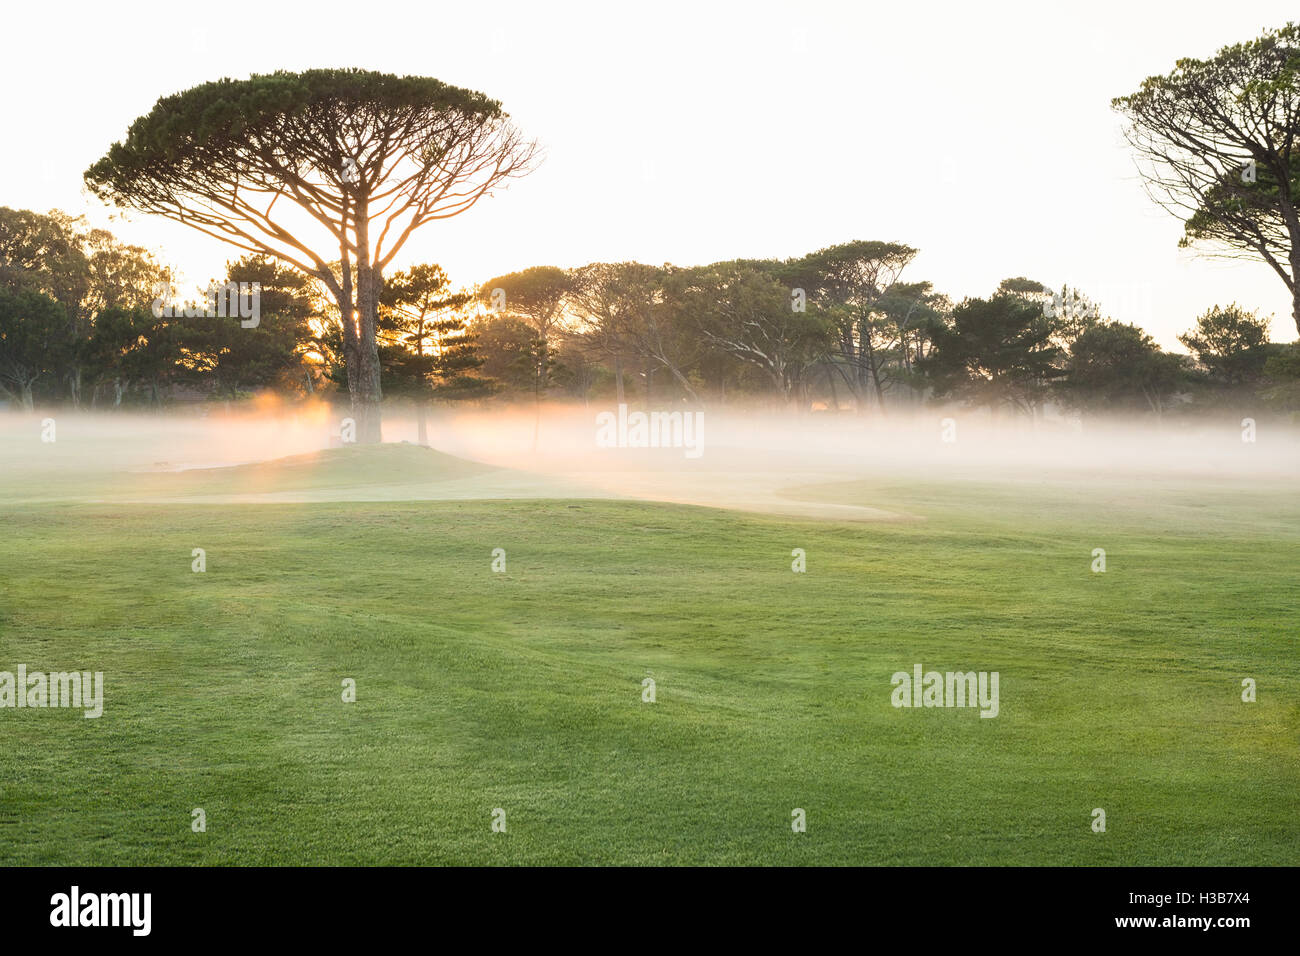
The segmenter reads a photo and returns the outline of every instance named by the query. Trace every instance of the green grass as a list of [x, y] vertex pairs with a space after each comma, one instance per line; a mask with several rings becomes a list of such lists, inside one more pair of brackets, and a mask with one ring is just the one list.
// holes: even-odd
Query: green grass
[[[1300, 864], [1300, 687], [1295, 560], [1300, 539], [1300, 510], [1293, 488], [1115, 482], [1100, 478], [1071, 485], [879, 481], [802, 489], [802, 497], [876, 506], [925, 519], [858, 525], [798, 521], [680, 506], [587, 501], [177, 505], [34, 503], [7, 508], [0, 550], [0, 666], [105, 671], [105, 716], [93, 721], [72, 710], [0, 710], [0, 861], [10, 864]], [[988, 721], [972, 709], [892, 709], [890, 675], [918, 663], [939, 670], [1000, 671], [1001, 716]], [[1107, 549], [1107, 574], [1089, 573], [1093, 547]], [[1242, 677], [1258, 680], [1258, 703], [1240, 702]], [[790, 573], [793, 547], [807, 549], [808, 573]], [[207, 549], [207, 573], [190, 572], [193, 547]], [[507, 573], [491, 572], [491, 550], [507, 549]], [[1092, 808], [1106, 809], [1107, 833], [1091, 832]], [[790, 831], [794, 807], [807, 810], [807, 833]], [[356, 679], [358, 701], [341, 702], [342, 679]], [[194, 807], [207, 811], [207, 833], [190, 830]], [[657, 681], [657, 702], [641, 702], [641, 680]], [[507, 833], [491, 832], [491, 811], [506, 810]], [[178, 478], [223, 483], [237, 475]]]
[[[284, 493], [362, 490], [388, 486], [416, 487], [485, 476], [501, 470], [425, 448], [401, 444], [390, 444], [366, 448], [353, 446], [237, 466], [183, 470], [129, 471], [101, 465], [91, 472], [70, 455], [66, 462], [56, 457], [59, 448], [44, 461], [36, 458], [16, 459], [10, 481], [0, 488], [25, 504], [48, 497], [145, 500], [161, 497], [175, 499]], [[0, 451], [14, 451], [0, 445]]]

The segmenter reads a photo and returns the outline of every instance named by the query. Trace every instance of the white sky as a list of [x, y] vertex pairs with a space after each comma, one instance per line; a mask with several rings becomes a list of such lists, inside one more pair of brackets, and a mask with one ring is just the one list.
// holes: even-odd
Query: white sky
[[4, 10], [5, 54], [0, 60], [0, 206], [78, 212], [179, 267], [191, 285], [215, 276], [237, 251], [170, 221], [144, 216], [118, 222], [82, 188], [82, 172], [161, 97], [215, 78], [286, 69], [351, 66], [433, 76], [498, 98], [526, 134], [542, 141], [547, 157], [540, 170], [455, 220], [428, 225], [404, 249], [404, 261], [439, 261], [459, 284], [534, 265], [629, 259], [686, 265], [740, 257], [789, 257], [852, 239], [896, 240], [922, 250], [904, 279], [927, 279], [954, 298], [987, 294], [1007, 275], [1078, 286], [1118, 319], [1139, 323], [1168, 348], [1205, 308], [1233, 300], [1275, 315], [1274, 338], [1295, 339], [1287, 290], [1267, 266], [1195, 258], [1176, 249], [1182, 225], [1150, 202], [1139, 184], [1110, 101], [1185, 56], [1202, 57], [1298, 16], [1294, 3], [1123, 2], [1119, 3], [887, 2], [654, 2], [633, 8], [609, 3], [259, 2], [188, 5], [177, 3], [13, 3]]

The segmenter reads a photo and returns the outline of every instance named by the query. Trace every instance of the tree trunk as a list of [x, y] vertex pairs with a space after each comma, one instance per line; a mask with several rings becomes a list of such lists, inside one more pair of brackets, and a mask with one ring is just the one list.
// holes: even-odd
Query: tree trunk
[[374, 334], [377, 303], [373, 294], [368, 294], [367, 288], [372, 281], [358, 279], [356, 308], [342, 297], [337, 300], [345, 332], [345, 361], [352, 417], [356, 426], [356, 439], [358, 443], [371, 444], [382, 442], [380, 372], [377, 345]]
[[540, 364], [534, 380], [535, 404], [535, 414], [534, 431], [532, 447], [532, 451], [535, 455], [539, 449], [540, 427], [540, 408], [541, 392], [540, 388], [541, 376], [541, 368]]
[[368, 205], [363, 199], [350, 209], [345, 206], [344, 217], [351, 216], [354, 224], [357, 249], [355, 303], [352, 282], [353, 261], [345, 245], [341, 250], [341, 285], [334, 287], [344, 333], [345, 359], [352, 415], [356, 428], [357, 443], [376, 444], [382, 441], [380, 367], [376, 336], [378, 301], [383, 279], [368, 259]]
[[861, 366], [862, 373], [860, 377], [863, 386], [870, 385], [875, 395], [879, 412], [883, 415], [885, 410], [884, 405], [883, 390], [880, 380], [877, 355], [871, 337], [871, 330], [864, 321], [861, 333], [862, 338], [861, 355], [865, 361]]
[[[376, 337], [379, 284], [382, 280], [368, 264], [359, 264], [357, 297], [360, 328], [358, 390], [352, 397], [354, 416], [357, 423], [358, 441], [369, 445], [382, 442], [381, 415], [382, 392], [380, 378], [380, 367]], [[358, 239], [364, 242], [362, 229]]]

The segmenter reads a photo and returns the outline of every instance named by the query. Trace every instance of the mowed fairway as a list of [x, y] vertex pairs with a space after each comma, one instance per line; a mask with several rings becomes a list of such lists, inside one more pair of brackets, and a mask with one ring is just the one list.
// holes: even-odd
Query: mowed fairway
[[[242, 504], [30, 502], [6, 506], [0, 550], [0, 670], [101, 670], [106, 678], [103, 717], [67, 710], [0, 709], [0, 862], [21, 864], [1300, 864], [1300, 657], [1296, 576], [1300, 514], [1293, 486], [1096, 479], [1068, 483], [874, 480], [800, 489], [800, 498], [883, 508], [915, 518], [850, 525], [636, 501], [563, 500]], [[1000, 672], [1000, 716], [981, 720], [976, 709], [893, 709], [890, 676], [920, 663], [927, 669]], [[807, 550], [807, 574], [791, 573], [792, 548]], [[1241, 680], [1258, 681], [1258, 702], [1242, 703]], [[792, 809], [807, 811], [807, 833], [791, 832]], [[1088, 570], [1097, 547], [1107, 550], [1106, 574]], [[194, 547], [206, 549], [207, 572], [190, 571]], [[491, 571], [493, 548], [506, 549], [507, 572]], [[207, 832], [191, 832], [192, 809], [205, 809]], [[1105, 808], [1107, 832], [1091, 831], [1093, 808]], [[341, 701], [343, 679], [356, 680], [357, 702]], [[644, 678], [656, 680], [656, 702], [642, 702]], [[506, 833], [492, 832], [493, 809], [505, 810]]]

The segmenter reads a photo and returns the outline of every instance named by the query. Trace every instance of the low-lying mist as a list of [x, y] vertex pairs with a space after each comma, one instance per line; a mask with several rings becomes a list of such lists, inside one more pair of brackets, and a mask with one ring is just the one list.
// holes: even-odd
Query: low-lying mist
[[[419, 425], [414, 410], [397, 406], [384, 411], [384, 449], [369, 449], [346, 443], [347, 406], [319, 403], [226, 410], [216, 405], [157, 413], [75, 413], [65, 410], [0, 416], [0, 500], [97, 499], [167, 500], [182, 493], [194, 500], [407, 500], [486, 497], [621, 497], [673, 501], [796, 514], [831, 513], [791, 504], [785, 488], [856, 479], [982, 480], [999, 482], [1104, 480], [1247, 483], [1300, 476], [1300, 428], [1267, 418], [1172, 419], [1162, 423], [1100, 418], [1031, 420], [962, 409], [901, 411], [859, 417], [850, 413], [782, 413], [737, 407], [676, 410], [642, 417], [636, 408], [544, 405], [430, 410], [424, 418], [430, 453], [418, 447]], [[277, 483], [266, 469], [233, 468], [299, 456], [289, 463], [299, 478], [338, 456], [312, 454], [342, 448], [349, 470], [332, 481]], [[221, 475], [221, 486], [179, 486], [159, 476]], [[491, 466], [473, 473], [448, 471], [446, 455]], [[410, 446], [399, 463], [392, 455], [404, 442]]]

